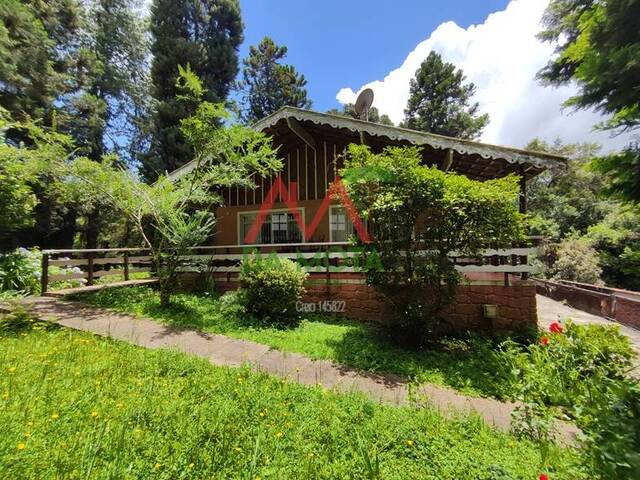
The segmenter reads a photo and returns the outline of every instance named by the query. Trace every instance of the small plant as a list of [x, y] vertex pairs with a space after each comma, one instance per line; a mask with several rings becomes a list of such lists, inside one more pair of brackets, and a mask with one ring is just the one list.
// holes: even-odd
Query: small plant
[[578, 326], [569, 321], [565, 324], [553, 323], [550, 327], [550, 331], [542, 333], [537, 344], [530, 345], [527, 355], [516, 356], [517, 369], [521, 375], [522, 397], [529, 401], [549, 406], [563, 407], [570, 415], [575, 416], [575, 407], [593, 400], [600, 392], [605, 380], [618, 380], [623, 378], [630, 367], [634, 353], [626, 337], [620, 333], [618, 327], [594, 325]]
[[273, 256], [265, 257], [251, 256], [243, 259], [240, 270], [240, 283], [243, 290], [243, 299], [248, 311], [262, 318], [274, 320], [291, 320], [295, 314], [295, 305], [302, 297], [305, 292], [304, 284], [308, 276], [299, 265], [288, 259], [283, 259]]
[[38, 250], [29, 250], [21, 248], [4, 254], [0, 254], [0, 291], [15, 291], [30, 294], [38, 292], [40, 288], [40, 254]]

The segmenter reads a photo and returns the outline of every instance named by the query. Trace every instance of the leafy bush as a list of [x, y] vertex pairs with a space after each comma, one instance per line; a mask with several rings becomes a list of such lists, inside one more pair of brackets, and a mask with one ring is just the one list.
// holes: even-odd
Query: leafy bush
[[637, 381], [625, 380], [626, 381], [609, 382], [606, 390], [608, 394], [602, 397], [602, 401], [598, 402], [586, 409], [585, 414], [589, 420], [588, 424], [582, 425], [586, 436], [583, 443], [587, 457], [593, 464], [593, 468], [602, 474], [602, 478], [629, 479], [636, 479], [640, 468], [640, 385]]
[[40, 288], [40, 253], [37, 249], [29, 250], [23, 248], [19, 248], [12, 252], [0, 254], [0, 291], [19, 291], [26, 294], [30, 294], [38, 292]]
[[440, 316], [442, 309], [453, 300], [461, 278], [449, 256], [454, 250], [464, 257], [476, 258], [483, 249], [511, 247], [521, 239], [524, 231], [522, 216], [516, 207], [519, 193], [518, 179], [514, 176], [481, 182], [461, 175], [425, 165], [421, 150], [416, 147], [388, 147], [381, 153], [375, 154], [366, 146], [351, 144], [345, 159], [345, 168], [340, 172], [349, 195], [358, 211], [372, 224], [372, 242], [363, 251], [363, 257], [359, 263], [365, 265], [367, 280], [390, 302], [394, 314], [389, 316], [388, 328], [392, 336], [406, 346], [419, 346], [441, 333], [445, 325]]
[[542, 333], [537, 344], [530, 345], [525, 352], [512, 342], [504, 343], [503, 353], [512, 363], [512, 371], [518, 385], [519, 399], [527, 402], [530, 415], [519, 418], [527, 425], [519, 429], [540, 441], [536, 432], [544, 431], [545, 418], [550, 412], [545, 408], [558, 409], [555, 414], [563, 413], [571, 417], [582, 430], [583, 454], [585, 458], [585, 468], [593, 469], [605, 478], [632, 479], [640, 467], [640, 387], [637, 381], [628, 377], [634, 353], [628, 339], [620, 333], [618, 326], [587, 325], [581, 326], [568, 322], [562, 325], [557, 323], [551, 324], [549, 333]]
[[601, 278], [602, 270], [598, 253], [588, 239], [571, 236], [559, 243], [547, 244], [539, 250], [537, 261], [537, 274], [550, 279], [572, 281], [597, 285], [603, 285]]
[[265, 257], [251, 256], [243, 259], [240, 270], [240, 283], [243, 290], [243, 299], [248, 311], [262, 318], [276, 320], [290, 319], [295, 315], [295, 304], [305, 292], [304, 285], [308, 275], [300, 266], [288, 259], [283, 259], [273, 256]]
[[530, 345], [527, 352], [512, 355], [514, 372], [521, 380], [521, 397], [527, 401], [544, 405], [562, 407], [575, 416], [573, 409], [576, 405], [583, 404], [596, 394], [605, 380], [623, 379], [630, 366], [634, 353], [627, 338], [620, 333], [617, 326], [588, 325], [582, 326], [576, 325], [569, 321], [562, 325], [556, 323], [552, 324], [552, 331], [541, 336], [537, 344]]

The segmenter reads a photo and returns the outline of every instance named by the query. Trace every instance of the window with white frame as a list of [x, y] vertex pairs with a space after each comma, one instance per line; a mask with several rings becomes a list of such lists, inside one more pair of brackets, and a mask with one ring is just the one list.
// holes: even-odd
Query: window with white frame
[[[266, 215], [264, 221], [260, 227], [256, 239], [250, 244], [269, 244], [292, 243], [302, 243], [302, 232], [292, 213], [288, 211], [280, 211], [278, 212], [272, 212]], [[239, 244], [245, 244], [245, 238], [247, 234], [252, 228], [256, 221], [258, 214], [257, 212], [239, 213]], [[301, 217], [304, 223], [304, 214], [303, 209], [300, 209]]]
[[330, 209], [330, 242], [344, 242], [348, 241], [350, 236], [354, 235], [354, 227], [344, 207], [338, 206], [332, 206]]

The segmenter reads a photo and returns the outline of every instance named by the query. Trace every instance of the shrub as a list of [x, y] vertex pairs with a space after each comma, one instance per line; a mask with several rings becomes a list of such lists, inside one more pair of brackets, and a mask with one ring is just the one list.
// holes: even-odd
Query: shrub
[[600, 401], [586, 409], [585, 413], [591, 422], [583, 426], [585, 437], [583, 444], [585, 449], [584, 453], [592, 463], [595, 470], [601, 473], [602, 478], [629, 479], [636, 479], [640, 468], [640, 385], [637, 381], [626, 380], [608, 383], [607, 395], [602, 397]]
[[19, 291], [26, 294], [30, 294], [38, 292], [40, 288], [40, 253], [37, 249], [29, 250], [23, 248], [19, 248], [12, 252], [0, 254], [0, 291]]
[[565, 324], [552, 324], [552, 331], [541, 335], [538, 343], [530, 346], [527, 353], [515, 356], [515, 369], [520, 379], [522, 397], [528, 401], [549, 406], [558, 406], [567, 409], [568, 413], [575, 415], [574, 406], [588, 402], [602, 387], [604, 381], [608, 379], [622, 379], [630, 367], [634, 353], [627, 338], [620, 333], [617, 326], [588, 325], [582, 326], [576, 325], [569, 321]]
[[243, 300], [248, 311], [262, 318], [274, 320], [282, 320], [291, 319], [295, 312], [295, 304], [305, 292], [304, 283], [308, 276], [299, 265], [288, 259], [281, 259], [275, 256], [265, 257], [251, 256], [243, 259], [240, 270], [240, 283], [243, 290]]
[[555, 279], [573, 281], [598, 285], [603, 285], [601, 278], [602, 270], [600, 266], [598, 253], [589, 242], [583, 239], [573, 238], [567, 238], [560, 243], [557, 247], [556, 254], [557, 259], [550, 268], [549, 276]]
[[519, 193], [518, 179], [514, 176], [482, 182], [451, 172], [446, 172], [424, 164], [422, 151], [415, 147], [389, 147], [376, 155], [366, 146], [351, 144], [345, 159], [345, 168], [340, 172], [349, 195], [358, 211], [369, 221], [372, 229], [372, 242], [365, 247], [359, 264], [365, 266], [367, 281], [381, 293], [391, 305], [392, 312], [386, 324], [392, 337], [406, 346], [420, 346], [443, 332], [445, 325], [441, 317], [442, 309], [454, 300], [457, 286], [461, 279], [449, 255], [454, 251], [465, 257], [476, 258], [486, 248], [507, 248], [521, 240], [524, 231], [523, 218], [516, 207]]
[[526, 428], [520, 428], [520, 432], [537, 432], [548, 412], [544, 407], [560, 407], [564, 413], [573, 418], [582, 431], [584, 466], [599, 473], [602, 478], [632, 479], [640, 467], [640, 393], [640, 386], [636, 380], [629, 377], [634, 353], [628, 339], [620, 333], [618, 326], [587, 325], [581, 326], [568, 322], [562, 325], [557, 323], [552, 324], [549, 332], [541, 333], [538, 343], [529, 346], [528, 351], [521, 351], [514, 342], [503, 343], [503, 354], [507, 360], [512, 362], [512, 371], [516, 379], [520, 399], [528, 403], [528, 407], [533, 414], [521, 418]]

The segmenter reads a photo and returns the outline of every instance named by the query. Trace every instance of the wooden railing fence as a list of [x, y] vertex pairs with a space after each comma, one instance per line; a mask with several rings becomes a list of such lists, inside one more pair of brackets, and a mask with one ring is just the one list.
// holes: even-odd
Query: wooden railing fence
[[[201, 271], [205, 269], [217, 272], [238, 272], [241, 259], [250, 252], [258, 250], [262, 255], [275, 254], [280, 257], [289, 258], [302, 264], [307, 271], [316, 273], [357, 272], [362, 270], [356, 260], [360, 253], [346, 242], [327, 243], [285, 244], [203, 246], [191, 249], [191, 253], [182, 257], [181, 271]], [[130, 279], [132, 273], [147, 272], [153, 275], [152, 258], [148, 249], [140, 248], [124, 248], [120, 249], [97, 249], [47, 250], [42, 253], [42, 294], [46, 293], [52, 283], [79, 280], [86, 285], [92, 285], [99, 279], [114, 275], [121, 275], [125, 281]], [[462, 272], [486, 272], [528, 275], [533, 269], [528, 260], [535, 252], [535, 248], [526, 247], [501, 250], [487, 250], [483, 252], [481, 259], [462, 257], [453, 252], [451, 256], [458, 270]]]

